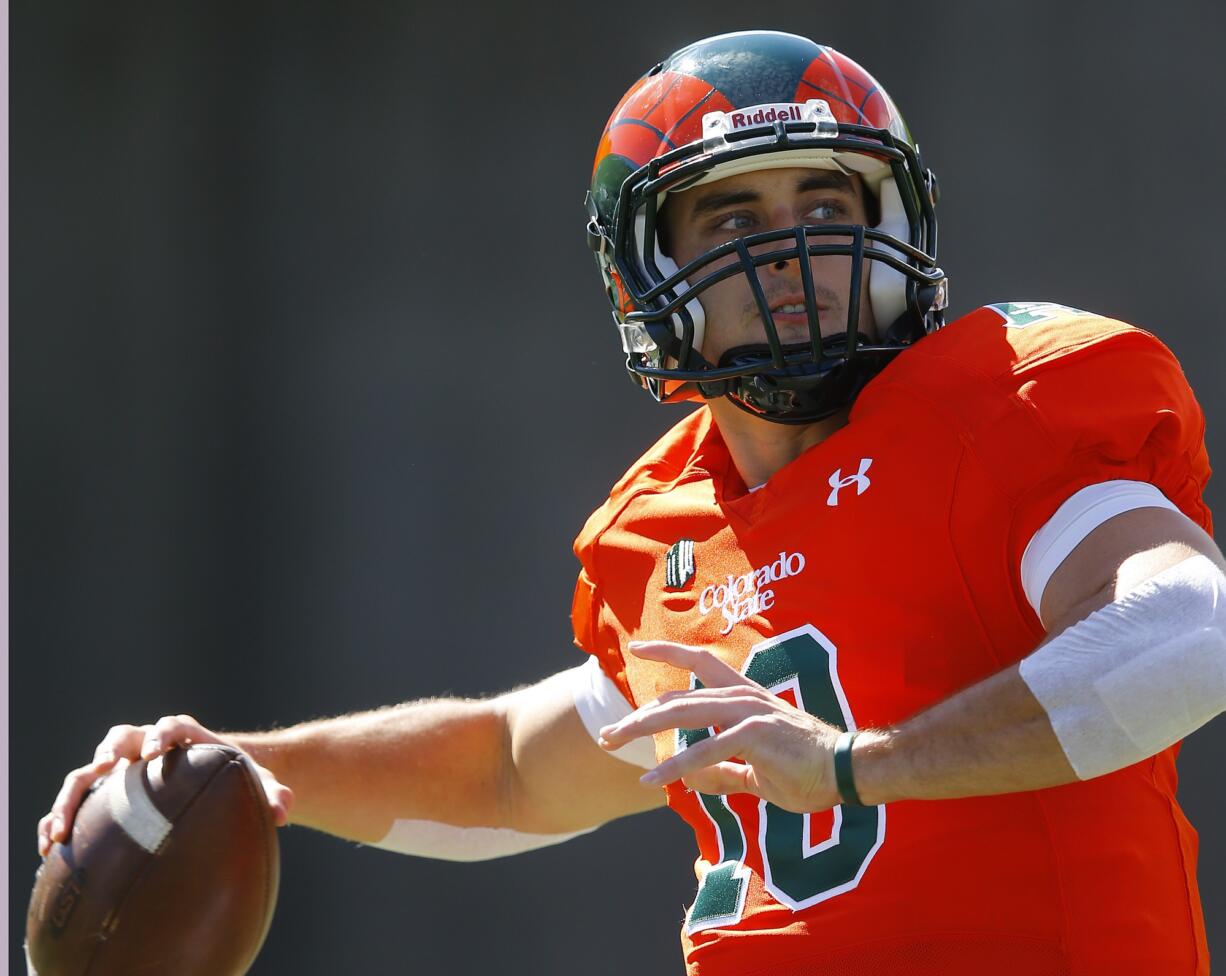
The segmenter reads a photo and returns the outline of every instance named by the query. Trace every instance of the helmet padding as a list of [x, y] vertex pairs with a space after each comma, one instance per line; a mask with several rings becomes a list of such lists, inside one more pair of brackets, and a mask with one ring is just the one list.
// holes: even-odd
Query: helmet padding
[[[906, 277], [883, 261], [870, 261], [869, 288], [870, 304], [880, 333], [889, 328], [906, 310]], [[891, 175], [880, 182], [878, 194], [881, 218], [876, 228], [902, 241], [908, 241], [909, 224], [895, 180]], [[874, 241], [872, 246], [891, 252], [903, 261], [903, 256], [898, 250]]]

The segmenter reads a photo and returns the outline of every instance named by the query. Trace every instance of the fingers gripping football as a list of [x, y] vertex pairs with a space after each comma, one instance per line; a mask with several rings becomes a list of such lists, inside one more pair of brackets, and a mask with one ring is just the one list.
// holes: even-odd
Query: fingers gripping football
[[832, 751], [840, 730], [795, 707], [741, 674], [708, 651], [667, 642], [632, 644], [627, 650], [636, 655], [690, 670], [704, 686], [692, 690], [667, 693], [601, 732], [603, 747], [617, 749], [633, 739], [674, 729], [713, 728], [714, 734], [677, 753], [642, 778], [645, 783], [661, 785], [682, 780], [688, 788], [715, 795], [747, 791], [792, 812], [808, 812], [830, 808], [840, 801], [834, 784]]
[[[143, 727], [145, 734], [139, 749], [139, 758], [150, 760], [173, 748], [205, 743], [222, 744], [243, 751], [233, 740], [210, 731], [189, 715], [181, 715], [161, 717], [152, 727]], [[272, 772], [254, 761], [249, 754], [244, 753], [259, 776], [277, 825], [282, 826], [286, 825], [293, 798], [292, 791], [278, 781]]]
[[[238, 748], [235, 743], [206, 729], [191, 715], [164, 716], [152, 725], [114, 725], [96, 747], [92, 761], [67, 773], [50, 811], [39, 820], [37, 837], [39, 854], [45, 857], [54, 843], [66, 843], [70, 837], [76, 812], [89, 791], [99, 780], [121, 764], [142, 759], [150, 760], [174, 748], [203, 743], [223, 744]], [[275, 778], [270, 771], [252, 762], [259, 775], [277, 824], [285, 825], [292, 801], [292, 792]]]

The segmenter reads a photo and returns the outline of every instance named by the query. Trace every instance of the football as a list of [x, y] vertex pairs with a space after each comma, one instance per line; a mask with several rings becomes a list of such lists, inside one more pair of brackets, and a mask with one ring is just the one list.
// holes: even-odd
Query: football
[[229, 747], [197, 744], [150, 760], [119, 766], [88, 795], [78, 812], [68, 844], [55, 844], [37, 873], [27, 919], [27, 956], [30, 973], [45, 976], [237, 976], [249, 970], [270, 927], [279, 885], [279, 853], [276, 830], [259, 778], [244, 756]]

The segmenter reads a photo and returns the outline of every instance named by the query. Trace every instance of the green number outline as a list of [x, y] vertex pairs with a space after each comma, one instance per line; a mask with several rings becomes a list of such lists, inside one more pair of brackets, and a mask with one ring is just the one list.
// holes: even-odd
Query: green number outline
[[1081, 310], [1072, 307], [1050, 302], [1001, 302], [988, 305], [1005, 319], [1005, 327], [1020, 329], [1032, 325], [1051, 320], [1065, 313], [1086, 314]]
[[[761, 799], [758, 806], [759, 831], [756, 840], [762, 855], [765, 888], [776, 901], [796, 912], [856, 888], [885, 838], [885, 807], [835, 807], [831, 835], [795, 857], [791, 852], [797, 841], [803, 846], [806, 833], [805, 815], [793, 814]], [[838, 676], [836, 646], [813, 626], [808, 624], [753, 645], [741, 671], [777, 694], [791, 687], [799, 706], [841, 729], [857, 728]], [[720, 858], [704, 873], [686, 919], [686, 933], [737, 923], [742, 916], [750, 872], [744, 864], [748, 840], [744, 825], [723, 796], [695, 794], [716, 830]], [[812, 642], [824, 653], [827, 668], [815, 667], [820, 676], [809, 673], [811, 701], [806, 702], [802, 693], [799, 667], [779, 667], [780, 654], [764, 654], [782, 645], [801, 646]], [[803, 897], [795, 897], [795, 881], [803, 881], [806, 868], [824, 875], [833, 871], [840, 880]], [[678, 729], [676, 744], [678, 751], [714, 734], [714, 729]], [[793, 895], [783, 889], [791, 880]], [[782, 862], [773, 871], [772, 857]], [[690, 686], [702, 686], [695, 677]], [[777, 840], [784, 833], [784, 844]]]

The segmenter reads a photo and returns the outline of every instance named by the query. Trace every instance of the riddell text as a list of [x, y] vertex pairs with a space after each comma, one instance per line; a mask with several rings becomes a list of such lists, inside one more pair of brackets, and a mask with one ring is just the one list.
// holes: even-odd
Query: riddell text
[[746, 126], [772, 123], [777, 120], [788, 121], [802, 121], [801, 107], [796, 105], [779, 107], [778, 109], [773, 107], [768, 110], [759, 109], [751, 113], [738, 112], [730, 114], [730, 121], [733, 128], [740, 128]]

